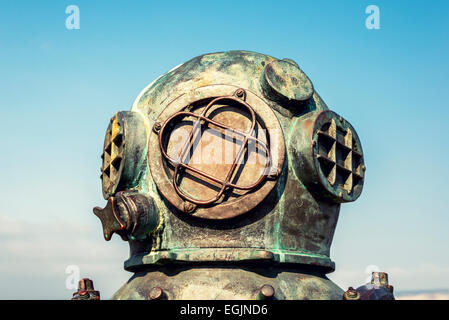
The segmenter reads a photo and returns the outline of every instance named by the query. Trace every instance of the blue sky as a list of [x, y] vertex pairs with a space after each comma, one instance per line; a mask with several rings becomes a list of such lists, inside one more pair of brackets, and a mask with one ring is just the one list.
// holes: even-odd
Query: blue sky
[[[0, 5], [0, 110], [3, 134], [0, 162], [0, 256], [0, 282], [9, 289], [0, 293], [0, 298], [69, 298], [72, 291], [65, 288], [65, 266], [73, 264], [81, 266], [81, 275], [92, 277], [106, 299], [132, 274], [122, 271], [122, 263], [128, 256], [128, 245], [115, 236], [109, 243], [103, 241], [99, 221], [92, 215], [92, 207], [104, 204], [99, 177], [100, 157], [107, 122], [116, 111], [129, 109], [140, 91], [159, 75], [200, 54], [219, 51], [242, 49], [295, 60], [311, 79], [316, 90], [331, 109], [350, 121], [357, 131], [364, 149], [367, 168], [364, 192], [356, 202], [343, 205], [331, 252], [338, 270], [329, 276], [342, 287], [364, 283], [366, 266], [375, 265], [389, 273], [391, 282], [397, 290], [449, 288], [449, 215], [447, 201], [449, 174], [448, 128], [449, 114], [449, 1], [225, 1], [221, 2], [183, 1], [2, 1]], [[380, 7], [380, 30], [367, 30], [365, 8], [371, 3]], [[65, 8], [72, 3], [80, 8], [80, 30], [67, 30]]]

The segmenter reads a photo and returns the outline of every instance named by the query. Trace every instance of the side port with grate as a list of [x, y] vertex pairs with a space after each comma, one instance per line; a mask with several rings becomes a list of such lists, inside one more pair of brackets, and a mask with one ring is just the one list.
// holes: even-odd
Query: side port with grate
[[114, 194], [117, 183], [120, 177], [120, 170], [123, 158], [123, 148], [124, 144], [122, 127], [116, 118], [114, 119], [109, 126], [105, 136], [104, 149], [102, 156], [102, 164], [100, 177], [102, 180], [103, 192], [110, 195]]
[[333, 117], [330, 122], [325, 123], [317, 132], [318, 137], [317, 142], [316, 156], [319, 161], [321, 171], [338, 196], [341, 196], [342, 189], [346, 191], [348, 195], [352, 194], [357, 186], [363, 184], [363, 156], [356, 140], [354, 139], [352, 130], [336, 124], [338, 123]]

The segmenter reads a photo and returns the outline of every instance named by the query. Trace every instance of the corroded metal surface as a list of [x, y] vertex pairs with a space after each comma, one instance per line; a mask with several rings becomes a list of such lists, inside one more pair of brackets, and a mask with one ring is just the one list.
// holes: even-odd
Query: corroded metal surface
[[[263, 80], [261, 83], [264, 94], [288, 109], [301, 109], [302, 102], [309, 100], [312, 96], [314, 92], [313, 86], [310, 80], [300, 68], [297, 64], [291, 61], [281, 60], [277, 60], [269, 63], [265, 68], [263, 76]], [[291, 110], [296, 113], [300, 110]]]
[[100, 300], [100, 292], [94, 289], [93, 281], [87, 278], [82, 278], [79, 282], [78, 290], [74, 293], [73, 294], [72, 300]]
[[[316, 92], [311, 81], [294, 61], [246, 51], [230, 51], [199, 56], [175, 68], [154, 81], [137, 98], [130, 112], [117, 114], [117, 124], [112, 120], [105, 139], [105, 156], [102, 177], [121, 159], [114, 175], [109, 175], [104, 194], [109, 206], [95, 211], [106, 227], [105, 238], [115, 232], [130, 243], [130, 257], [125, 263], [125, 270], [138, 273], [113, 296], [122, 299], [185, 299], [189, 298], [224, 299], [341, 299], [344, 292], [324, 276], [336, 267], [329, 257], [330, 247], [342, 203], [356, 200], [362, 190], [365, 169], [360, 141], [354, 129], [348, 122], [329, 110]], [[119, 196], [123, 193], [137, 195], [148, 201], [148, 206], [133, 206]], [[115, 154], [108, 144], [117, 140], [116, 147], [124, 152]], [[231, 161], [216, 161], [217, 153], [221, 156]], [[123, 131], [122, 140], [115, 138]]]
[[352, 287], [349, 287], [348, 289], [343, 295], [342, 299], [345, 300], [360, 300], [360, 293]]
[[389, 284], [388, 279], [388, 274], [384, 272], [373, 272], [371, 282], [359, 287], [355, 290], [360, 293], [361, 300], [394, 300], [393, 290], [393, 286]]
[[345, 292], [343, 296], [343, 300], [395, 300], [393, 293], [393, 287], [388, 282], [388, 274], [384, 272], [373, 272], [372, 277], [370, 282], [355, 289], [351, 287]]
[[182, 300], [191, 299], [248, 300], [271, 299], [279, 300], [290, 299], [339, 300], [343, 294], [342, 290], [331, 281], [318, 273], [293, 270], [286, 268], [260, 267], [248, 266], [239, 268], [222, 266], [197, 266], [195, 267], [168, 267], [146, 272], [138, 272], [121, 288], [115, 293], [112, 299], [127, 299], [144, 300], [151, 299], [153, 288], [158, 287], [162, 288], [164, 295], [163, 299], [178, 299]]
[[108, 242], [111, 238], [113, 233], [117, 233], [124, 240], [146, 239], [147, 235], [156, 229], [160, 222], [158, 211], [154, 203], [153, 199], [137, 192], [125, 192], [121, 191], [114, 197], [110, 197], [105, 208], [96, 207], [93, 209], [94, 213], [100, 220], [102, 224], [104, 237]]

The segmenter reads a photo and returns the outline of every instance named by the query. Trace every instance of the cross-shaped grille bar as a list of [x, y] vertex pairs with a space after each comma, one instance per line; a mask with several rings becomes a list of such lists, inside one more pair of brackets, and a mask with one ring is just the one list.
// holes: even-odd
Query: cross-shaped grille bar
[[116, 116], [112, 121], [110, 126], [106, 134], [104, 151], [102, 155], [103, 161], [101, 171], [101, 178], [103, 182], [104, 189], [110, 193], [114, 192], [113, 188], [117, 181], [121, 162], [123, 158], [123, 131], [118, 121]]
[[349, 127], [347, 130], [337, 127], [335, 120], [332, 118], [328, 129], [317, 131], [318, 136], [328, 141], [330, 147], [325, 148], [325, 154], [322, 152], [317, 154], [317, 158], [323, 163], [331, 168], [328, 174], [325, 174], [328, 181], [331, 186], [335, 185], [337, 178], [338, 171], [343, 172], [346, 177], [342, 188], [351, 194], [354, 186], [354, 179], [363, 179], [359, 161], [353, 161], [353, 157], [360, 159], [362, 158], [362, 154], [356, 150], [353, 140], [353, 133]]
[[[174, 114], [165, 121], [160, 130], [159, 135], [159, 144], [162, 155], [174, 166], [173, 183], [174, 188], [180, 197], [192, 203], [199, 205], [207, 205], [216, 202], [223, 194], [226, 189], [233, 188], [243, 190], [251, 190], [259, 186], [268, 174], [271, 164], [271, 158], [268, 146], [262, 141], [253, 136], [256, 123], [256, 114], [252, 107], [247, 103], [241, 99], [235, 96], [221, 96], [210, 101], [200, 115], [189, 111], [181, 111]], [[209, 123], [243, 137], [243, 142], [224, 180], [217, 178], [210, 174], [189, 165], [185, 163], [186, 159], [187, 151], [191, 149], [193, 145], [193, 137], [197, 135], [201, 130], [201, 121]], [[230, 182], [238, 163], [245, 151], [249, 140], [253, 141], [266, 152], [267, 160], [263, 173], [256, 182], [248, 186], [241, 186]], [[210, 108], [218, 101], [231, 100], [237, 102], [239, 106], [243, 106], [248, 110], [251, 115], [251, 128], [246, 132], [232, 128], [226, 125], [211, 119], [206, 116]], [[176, 181], [181, 167], [192, 171], [221, 185], [220, 190], [215, 197], [208, 200], [200, 200], [194, 199], [184, 194], [179, 188]], [[185, 117], [188, 116], [196, 118], [187, 140], [180, 152], [180, 160], [178, 161], [171, 158], [166, 152], [163, 147], [163, 132], [169, 122], [178, 117]]]

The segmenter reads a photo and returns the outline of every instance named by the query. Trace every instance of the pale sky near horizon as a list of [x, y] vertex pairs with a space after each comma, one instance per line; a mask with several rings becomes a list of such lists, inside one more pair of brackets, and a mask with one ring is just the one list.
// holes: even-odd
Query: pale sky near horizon
[[[0, 112], [3, 134], [0, 162], [0, 299], [69, 299], [73, 291], [65, 288], [67, 265], [79, 265], [82, 276], [92, 277], [103, 298], [108, 298], [132, 275], [123, 270], [123, 262], [128, 256], [128, 245], [115, 235], [110, 242], [104, 241], [99, 220], [91, 213], [94, 206], [105, 206], [99, 176], [104, 135], [110, 117], [118, 110], [128, 110], [141, 90], [157, 77], [181, 63], [204, 53], [231, 50], [248, 50], [295, 60], [311, 79], [316, 90], [330, 108], [348, 120], [355, 127], [362, 142], [367, 170], [363, 194], [356, 202], [343, 205], [331, 250], [331, 259], [336, 262], [336, 271], [328, 276], [342, 287], [362, 285], [367, 276], [366, 269], [375, 266], [388, 273], [395, 290], [449, 289], [449, 215], [447, 201], [449, 174], [449, 131], [447, 127], [449, 120], [449, 1], [222, 1], [218, 2], [186, 1], [0, 1]], [[80, 10], [80, 30], [68, 30], [65, 26], [67, 5], [77, 5]], [[368, 30], [365, 26], [367, 5], [377, 5], [380, 10], [380, 30]]]

